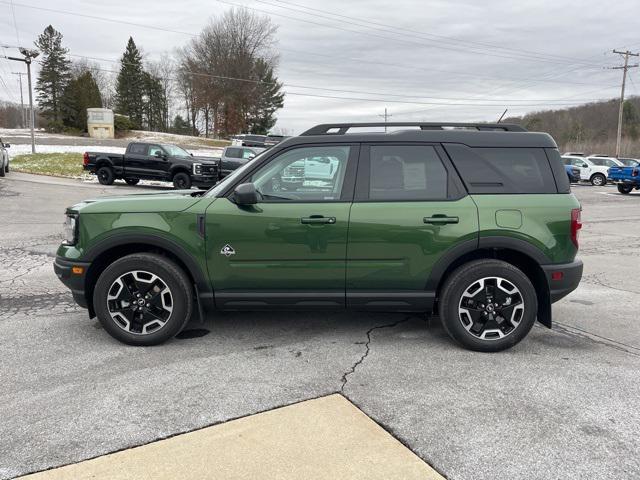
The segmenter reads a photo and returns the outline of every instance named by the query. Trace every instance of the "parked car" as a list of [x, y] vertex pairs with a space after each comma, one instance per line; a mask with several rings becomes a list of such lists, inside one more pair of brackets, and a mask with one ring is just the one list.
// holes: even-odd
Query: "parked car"
[[[439, 315], [448, 334], [467, 349], [496, 352], [521, 342], [537, 321], [552, 327], [551, 305], [578, 287], [584, 265], [577, 259], [581, 206], [572, 193], [555, 142], [548, 134], [526, 132], [521, 126], [506, 124], [475, 124], [391, 123], [393, 127], [416, 126], [420, 128], [386, 133], [347, 133], [351, 129], [385, 124], [321, 124], [297, 137], [290, 138], [245, 164], [208, 192], [170, 192], [97, 199], [79, 203], [66, 209], [66, 239], [57, 252], [54, 268], [61, 281], [70, 288], [76, 302], [98, 318], [108, 334], [132, 345], [156, 345], [178, 334], [194, 313], [202, 318], [212, 310], [326, 309], [410, 311]], [[290, 164], [316, 158], [336, 159], [336, 170], [329, 180], [283, 192], [278, 181]]]
[[223, 178], [233, 171], [246, 163], [265, 149], [254, 147], [253, 148], [247, 147], [231, 146], [225, 148], [222, 155], [219, 159], [220, 171], [220, 178]]
[[632, 166], [630, 167], [640, 166], [640, 160], [633, 158], [619, 158], [618, 160], [626, 166]]
[[640, 165], [634, 166], [614, 166], [609, 169], [609, 179], [616, 184], [619, 192], [623, 194], [629, 194], [632, 190], [636, 189], [636, 190], [640, 189]]
[[219, 179], [219, 163], [217, 159], [205, 157], [195, 157], [180, 147], [170, 144], [164, 144], [137, 142], [133, 142], [128, 145], [125, 154], [119, 154], [96, 152], [85, 152], [83, 158], [83, 169], [97, 176], [100, 183], [104, 185], [111, 185], [117, 179], [124, 179], [127, 184], [136, 185], [141, 179], [152, 180], [171, 181], [176, 189], [190, 189], [192, 185], [202, 188], [208, 188], [214, 185]]
[[278, 135], [270, 135], [272, 134], [268, 135], [265, 141], [265, 146], [266, 148], [270, 148], [276, 145], [281, 142], [287, 138], [289, 138], [288, 136]]
[[0, 137], [0, 177], [4, 177], [9, 171], [9, 155], [7, 149], [10, 149], [10, 144], [3, 142]]
[[565, 169], [570, 183], [578, 183], [580, 180], [580, 169], [571, 165], [565, 165]]
[[601, 186], [606, 185], [608, 172], [609, 167], [594, 164], [589, 158], [577, 156], [562, 156], [562, 160], [565, 165], [570, 165], [576, 167], [580, 170], [580, 179], [584, 181], [588, 181], [595, 186]]
[[243, 136], [241, 142], [241, 146], [252, 147], [267, 148], [266, 141], [268, 136], [264, 135], [258, 135], [248, 134]]
[[614, 157], [610, 157], [605, 155], [594, 155], [592, 156], [588, 156], [587, 159], [588, 160], [595, 165], [600, 166], [608, 167], [609, 168], [613, 166], [622, 166], [624, 165], [621, 161]]

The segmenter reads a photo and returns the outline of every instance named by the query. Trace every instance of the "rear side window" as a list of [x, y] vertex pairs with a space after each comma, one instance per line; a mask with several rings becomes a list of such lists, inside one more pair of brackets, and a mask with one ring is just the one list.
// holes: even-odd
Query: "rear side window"
[[556, 185], [549, 161], [543, 148], [472, 148], [458, 144], [446, 144], [445, 148], [467, 187], [469, 193], [557, 193]]
[[387, 146], [371, 146], [370, 153], [369, 199], [384, 201], [413, 201], [447, 199], [447, 172], [436, 152], [432, 146], [417, 145], [413, 146], [404, 146], [391, 145]]
[[129, 147], [129, 153], [132, 154], [145, 155], [147, 147], [143, 144], [131, 144]]
[[226, 156], [230, 158], [239, 158], [242, 156], [240, 155], [241, 149], [237, 148], [228, 148], [226, 152]]

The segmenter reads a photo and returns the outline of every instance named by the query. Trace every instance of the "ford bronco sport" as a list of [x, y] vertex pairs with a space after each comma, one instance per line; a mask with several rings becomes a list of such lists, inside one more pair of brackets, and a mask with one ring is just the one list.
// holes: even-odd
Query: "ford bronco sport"
[[[547, 134], [526, 132], [521, 126], [504, 124], [477, 124], [387, 123], [387, 127], [404, 128], [392, 133], [355, 133], [381, 124], [349, 124], [319, 125], [258, 155], [207, 192], [177, 191], [88, 200], [66, 209], [66, 239], [58, 251], [54, 266], [58, 277], [70, 288], [77, 303], [99, 319], [107, 332], [122, 342], [137, 345], [155, 345], [176, 335], [194, 314], [202, 319], [212, 310], [337, 309], [422, 312], [439, 316], [449, 336], [468, 349], [497, 352], [523, 340], [537, 320], [548, 327], [552, 326], [551, 305], [576, 288], [582, 276], [582, 262], [576, 259], [581, 206], [572, 193], [555, 141]], [[292, 165], [312, 159], [328, 159], [332, 173], [293, 183], [282, 182], [283, 173]]]

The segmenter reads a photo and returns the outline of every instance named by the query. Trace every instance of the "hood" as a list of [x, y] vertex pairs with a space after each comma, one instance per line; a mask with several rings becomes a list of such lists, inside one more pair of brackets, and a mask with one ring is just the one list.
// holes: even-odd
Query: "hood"
[[160, 192], [139, 193], [116, 196], [109, 196], [86, 200], [67, 209], [68, 212], [85, 213], [143, 213], [166, 212], [179, 212], [188, 208], [200, 200], [204, 191], [192, 190], [173, 190], [165, 192]]

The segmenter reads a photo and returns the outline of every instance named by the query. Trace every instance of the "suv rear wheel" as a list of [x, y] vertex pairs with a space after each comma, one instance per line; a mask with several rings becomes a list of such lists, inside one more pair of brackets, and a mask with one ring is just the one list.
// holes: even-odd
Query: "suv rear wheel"
[[498, 260], [487, 259], [469, 262], [456, 269], [445, 282], [439, 302], [439, 312], [444, 328], [451, 337], [466, 348], [477, 351], [494, 352], [509, 348], [521, 341], [529, 332], [535, 322], [537, 314], [537, 299], [535, 290], [529, 279], [521, 270], [506, 262]]
[[598, 173], [597, 173], [592, 176], [590, 180], [593, 186], [601, 186], [606, 185], [607, 181], [607, 179], [604, 174]]
[[93, 302], [97, 317], [106, 331], [116, 339], [128, 344], [146, 346], [159, 344], [171, 338], [180, 332], [189, 320], [193, 309], [193, 296], [190, 282], [184, 271], [173, 262], [158, 254], [140, 253], [126, 256], [109, 265], [100, 275], [94, 289]]

